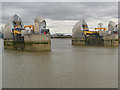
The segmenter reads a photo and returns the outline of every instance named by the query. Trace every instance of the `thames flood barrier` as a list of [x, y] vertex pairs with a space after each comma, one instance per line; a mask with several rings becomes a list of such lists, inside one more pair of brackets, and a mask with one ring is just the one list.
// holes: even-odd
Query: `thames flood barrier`
[[46, 29], [46, 21], [42, 18], [39, 16], [38, 15], [35, 19], [35, 25], [24, 25], [23, 27], [23, 23], [21, 19], [16, 15], [15, 15], [11, 17], [10, 17], [5, 25], [3, 32], [4, 36], [4, 48], [7, 49], [23, 50], [34, 51], [38, 51], [45, 50], [50, 51], [51, 49], [51, 39], [49, 29]]
[[98, 26], [98, 27], [97, 29], [96, 27], [94, 31], [90, 31], [87, 24], [84, 20], [82, 22], [82, 20], [78, 22], [74, 25], [72, 32], [72, 45], [85, 45], [100, 46], [110, 46], [117, 47], [119, 45], [118, 32], [118, 24], [117, 26], [114, 22], [110, 21], [108, 25], [108, 31], [107, 29], [102, 27], [103, 25], [103, 23], [99, 23]]

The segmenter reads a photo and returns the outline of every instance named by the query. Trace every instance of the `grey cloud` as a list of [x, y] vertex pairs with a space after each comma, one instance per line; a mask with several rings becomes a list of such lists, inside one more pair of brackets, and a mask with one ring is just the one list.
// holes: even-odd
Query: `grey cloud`
[[[11, 16], [9, 16], [10, 14], [7, 15], [6, 12], [19, 14], [26, 24], [27, 23], [33, 23], [35, 16], [39, 15], [43, 17], [43, 18], [47, 18], [55, 20], [72, 20], [87, 19], [91, 18], [96, 19], [100, 17], [101, 18], [106, 16], [110, 17], [117, 18], [118, 12], [117, 14], [118, 4], [117, 2], [83, 2], [85, 3], [79, 2], [48, 2], [30, 2], [12, 2], [3, 2], [2, 6], [3, 8], [3, 23], [5, 23], [5, 21]], [[7, 11], [10, 10], [12, 11]], [[23, 12], [20, 12], [21, 11]]]

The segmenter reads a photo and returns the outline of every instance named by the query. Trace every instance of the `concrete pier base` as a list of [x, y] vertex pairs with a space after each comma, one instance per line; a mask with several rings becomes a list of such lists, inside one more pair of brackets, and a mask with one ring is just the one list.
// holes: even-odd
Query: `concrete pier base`
[[72, 45], [85, 45], [86, 44], [85, 41], [86, 43], [85, 38], [72, 38]]
[[89, 39], [81, 38], [72, 38], [72, 45], [87, 45], [100, 46], [110, 46], [115, 47], [119, 45], [119, 40], [116, 38], [110, 36], [110, 38], [106, 37], [104, 39], [100, 38], [95, 38], [97, 39], [93, 38], [87, 38]]
[[13, 40], [4, 40], [4, 48], [7, 49], [11, 49], [22, 50], [35, 51], [48, 50], [48, 51], [51, 50], [51, 40], [50, 35], [44, 35], [36, 34], [32, 34], [30, 35], [25, 35], [24, 38], [24, 42], [16, 42]]
[[119, 41], [116, 39], [117, 40], [111, 39], [112, 40], [108, 39], [110, 40], [104, 40], [104, 46], [118, 46], [119, 45]]
[[11, 39], [4, 39], [4, 48], [7, 49], [13, 49], [13, 40]]
[[106, 35], [103, 40], [104, 40], [104, 46], [118, 46], [119, 44], [119, 42], [118, 35], [114, 34], [109, 34], [111, 35]]
[[28, 50], [33, 50], [37, 51], [42, 50], [51, 50], [51, 40], [50, 35], [44, 35], [36, 34], [33, 34], [29, 35], [25, 35], [24, 38], [25, 48], [23, 49]]

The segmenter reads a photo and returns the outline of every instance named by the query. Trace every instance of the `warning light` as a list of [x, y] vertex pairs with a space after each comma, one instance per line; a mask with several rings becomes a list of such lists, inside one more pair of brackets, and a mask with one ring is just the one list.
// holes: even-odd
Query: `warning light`
[[46, 34], [46, 32], [43, 33]]

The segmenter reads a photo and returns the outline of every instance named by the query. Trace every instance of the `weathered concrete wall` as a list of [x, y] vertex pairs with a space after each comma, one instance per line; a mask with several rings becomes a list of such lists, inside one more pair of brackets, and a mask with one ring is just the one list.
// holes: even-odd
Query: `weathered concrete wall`
[[112, 40], [112, 46], [119, 46], [119, 41], [117, 40]]
[[72, 38], [72, 45], [85, 45], [85, 38]]
[[97, 39], [90, 38], [92, 39], [88, 38], [89, 39], [81, 38], [72, 38], [72, 45], [91, 45], [104, 46], [118, 46], [119, 44], [118, 35], [114, 34], [109, 34], [111, 35], [108, 35], [102, 39], [96, 38]]
[[113, 46], [111, 44], [111, 40], [104, 40], [104, 46]]
[[7, 49], [12, 49], [23, 50], [36, 51], [47, 50], [51, 50], [51, 40], [50, 35], [44, 35], [36, 34], [33, 34], [29, 35], [25, 35], [24, 40], [24, 42], [16, 42], [12, 40], [8, 39], [10, 40], [4, 40], [4, 48]]
[[118, 46], [119, 44], [118, 35], [116, 34], [108, 34], [110, 35], [106, 35], [104, 38], [104, 46]]
[[24, 41], [27, 42], [41, 42], [50, 41], [51, 39], [50, 35], [44, 34], [32, 34], [28, 35], [25, 35], [24, 37]]
[[7, 40], [4, 40], [4, 48], [7, 49], [13, 49], [13, 40], [9, 40], [11, 39]]
[[37, 51], [42, 50], [51, 50], [51, 40], [50, 35], [44, 35], [36, 34], [33, 34], [29, 35], [25, 35], [24, 38], [25, 48], [23, 49], [28, 50], [33, 50]]
[[113, 40], [115, 39], [111, 40], [104, 40], [104, 46], [118, 46], [119, 44], [118, 40]]
[[116, 34], [109, 34], [104, 37], [105, 41], [107, 38], [108, 40], [111, 39], [118, 39], [118, 35]]

